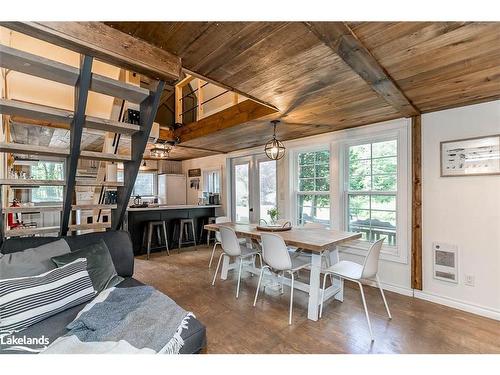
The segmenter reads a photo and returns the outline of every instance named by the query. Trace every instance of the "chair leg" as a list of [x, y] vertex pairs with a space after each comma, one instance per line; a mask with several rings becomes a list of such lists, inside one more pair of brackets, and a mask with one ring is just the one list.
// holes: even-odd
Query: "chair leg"
[[182, 243], [182, 238], [183, 234], [184, 226], [183, 224], [179, 223], [179, 231], [178, 248], [178, 253], [180, 253], [180, 251]]
[[255, 295], [253, 306], [255, 307], [256, 305], [257, 300], [260, 287], [263, 275], [263, 273], [265, 269], [266, 268], [262, 267], [260, 273], [259, 278]]
[[263, 268], [263, 264], [262, 257], [261, 253], [259, 253], [255, 254], [259, 257], [260, 266], [261, 270]]
[[158, 246], [161, 246], [161, 230], [159, 225], [157, 225], [156, 228], [156, 233], [158, 240]]
[[328, 273], [325, 273], [323, 279], [323, 284], [321, 296], [320, 309], [319, 314], [319, 318], [323, 317], [322, 316], [322, 313], [323, 309], [324, 299], [326, 284], [326, 279], [328, 275]]
[[365, 297], [363, 287], [361, 283], [359, 282], [357, 282], [359, 286], [362, 299], [363, 305], [365, 312], [366, 317], [369, 330], [371, 339], [371, 341], [374, 341], [372, 329], [371, 325]]
[[162, 225], [165, 239], [165, 242], [166, 250], [169, 257], [170, 254], [168, 242], [168, 239], [166, 225], [164, 221], [163, 221]]
[[215, 282], [217, 275], [220, 265], [222, 259], [225, 254], [223, 253], [222, 252], [219, 258], [216, 270], [214, 276], [212, 283], [212, 287], [215, 283]]
[[392, 318], [388, 305], [388, 304], [386, 300], [384, 292], [381, 286], [380, 280], [379, 279], [377, 274], [376, 277], [376, 281], [381, 293], [382, 297], [387, 313], [389, 317], [389, 319], [393, 319]]
[[238, 280], [237, 285], [236, 298], [240, 297], [239, 296], [239, 293], [241, 277], [242, 270], [243, 260], [242, 258], [239, 258], [239, 265]]
[[293, 324], [292, 323], [293, 304], [294, 286], [294, 275], [291, 271], [290, 276], [291, 274], [291, 292], [290, 299], [289, 318], [289, 325]]
[[192, 232], [193, 238], [195, 249], [196, 251], [197, 249], [197, 245], [196, 238], [195, 234], [194, 223], [191, 224], [192, 228]]
[[280, 281], [281, 281], [280, 284], [280, 293], [281, 295], [284, 294], [284, 284], [283, 280], [284, 276], [284, 272], [279, 276], [281, 276]]
[[150, 224], [148, 225], [147, 242], [147, 260], [151, 259], [150, 258], [151, 245], [153, 228], [152, 224]]
[[219, 242], [215, 242], [213, 247], [209, 263], [209, 268], [211, 268], [211, 266], [215, 252], [217, 245], [221, 244]]

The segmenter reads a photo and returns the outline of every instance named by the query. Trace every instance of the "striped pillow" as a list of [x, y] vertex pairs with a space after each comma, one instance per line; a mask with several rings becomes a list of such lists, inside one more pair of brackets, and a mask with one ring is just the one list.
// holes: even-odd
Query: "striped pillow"
[[90, 300], [96, 294], [87, 270], [87, 261], [82, 257], [64, 266], [36, 276], [24, 277], [0, 280], [0, 331], [15, 332], [25, 328], [62, 311]]

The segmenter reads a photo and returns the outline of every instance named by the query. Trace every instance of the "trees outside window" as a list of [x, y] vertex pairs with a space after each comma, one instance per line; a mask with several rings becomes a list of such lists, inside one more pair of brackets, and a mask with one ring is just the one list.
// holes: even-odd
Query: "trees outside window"
[[330, 153], [327, 149], [319, 151], [301, 152], [297, 154], [297, 190], [296, 195], [297, 217], [297, 224], [302, 225], [308, 222], [318, 222], [326, 225], [330, 225]]
[[386, 244], [396, 246], [397, 180], [397, 168], [398, 150], [397, 139], [357, 145], [348, 147], [347, 188], [348, 230], [362, 233], [363, 239], [371, 241], [386, 238]]
[[[64, 180], [64, 163], [62, 162], [39, 161], [38, 164], [31, 166], [30, 174], [33, 179], [42, 180]], [[63, 186], [41, 186], [38, 188], [31, 190], [31, 201], [35, 203], [48, 202], [61, 202], [63, 198]]]

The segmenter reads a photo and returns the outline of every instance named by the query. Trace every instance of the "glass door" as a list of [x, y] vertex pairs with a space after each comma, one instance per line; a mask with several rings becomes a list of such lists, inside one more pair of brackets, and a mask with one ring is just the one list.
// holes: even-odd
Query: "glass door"
[[232, 186], [232, 217], [235, 222], [240, 223], [257, 223], [262, 219], [269, 223], [270, 219], [269, 210], [276, 207], [277, 203], [276, 162], [268, 159], [266, 156], [257, 155], [232, 159], [231, 164]]

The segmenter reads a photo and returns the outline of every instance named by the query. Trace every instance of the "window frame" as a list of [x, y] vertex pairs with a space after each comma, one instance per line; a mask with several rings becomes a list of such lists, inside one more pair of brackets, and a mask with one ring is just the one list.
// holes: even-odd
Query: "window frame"
[[[348, 187], [349, 181], [349, 147], [359, 145], [393, 140], [397, 140], [397, 180], [396, 203], [396, 245], [394, 246], [384, 243], [381, 253], [381, 259], [408, 264], [408, 259], [409, 239], [411, 228], [411, 221], [409, 217], [411, 205], [408, 204], [408, 199], [412, 199], [409, 191], [411, 184], [408, 179], [411, 175], [411, 160], [409, 156], [410, 132], [407, 127], [400, 125], [389, 129], [371, 133], [364, 129], [360, 129], [358, 135], [355, 129], [349, 137], [337, 142], [339, 162], [339, 183], [338, 188], [340, 211], [339, 229], [347, 231], [349, 227], [349, 208], [348, 201], [350, 192]], [[365, 240], [355, 240], [346, 245], [340, 247], [345, 252], [365, 256], [371, 244]], [[383, 191], [378, 194], [373, 190], [368, 193], [375, 195], [383, 195]], [[365, 193], [360, 191], [353, 193], [358, 194]]]
[[[330, 144], [318, 144], [313, 146], [294, 149], [292, 155], [291, 162], [292, 173], [289, 174], [292, 179], [293, 192], [292, 195], [292, 210], [291, 215], [294, 225], [301, 225], [299, 222], [299, 214], [298, 216], [299, 206], [298, 201], [299, 195], [313, 195], [328, 196], [330, 201], [329, 208], [329, 222], [328, 226], [332, 228], [332, 219], [333, 215], [332, 206], [333, 201], [332, 196], [332, 152]], [[299, 165], [299, 154], [311, 152], [319, 152], [322, 151], [329, 151], [329, 157], [328, 163], [329, 169], [329, 174], [328, 178], [329, 184], [329, 191], [312, 191], [304, 192], [299, 190], [299, 180], [300, 176]]]
[[[29, 201], [34, 203], [35, 206], [53, 205], [62, 203], [64, 199], [64, 185], [59, 187], [63, 190], [63, 194], [61, 200], [52, 201], [46, 200], [48, 201], [40, 201], [34, 202], [33, 197], [33, 189], [29, 189]], [[42, 163], [47, 163], [62, 164], [62, 181], [66, 181], [66, 161], [44, 160], [40, 160], [37, 162]], [[37, 190], [47, 188], [51, 186], [40, 186], [36, 188]], [[30, 175], [31, 173], [31, 166], [30, 168]]]
[[[398, 199], [399, 183], [398, 185], [400, 165], [399, 164], [399, 155], [400, 151], [399, 142], [397, 135], [392, 136], [380, 137], [373, 139], [372, 137], [368, 142], [359, 140], [352, 143], [346, 143], [344, 146], [344, 163], [343, 167], [344, 177], [344, 188], [343, 192], [344, 208], [344, 228], [347, 232], [349, 229], [349, 213], [350, 209], [349, 204], [349, 196], [364, 195], [370, 197], [370, 201], [372, 196], [377, 195], [395, 196], [396, 206], [395, 212], [396, 216], [396, 231], [395, 235], [396, 239], [396, 245], [390, 245], [384, 242], [384, 247], [387, 252], [393, 253], [397, 252], [398, 234], [399, 221], [398, 214]], [[395, 141], [397, 142], [396, 157], [397, 164], [396, 175], [396, 185], [397, 187], [395, 191], [382, 190], [378, 191], [373, 189], [373, 178], [372, 181], [372, 189], [367, 191], [367, 190], [354, 191], [349, 189], [350, 176], [349, 153], [349, 149], [354, 146], [370, 144], [372, 148], [372, 144], [388, 141]], [[369, 160], [372, 166], [370, 176], [373, 177], [373, 160], [378, 158], [369, 157], [371, 158], [363, 160]], [[359, 241], [368, 242], [370, 241], [360, 239]], [[370, 216], [372, 210], [370, 202]], [[370, 152], [373, 153], [373, 147]]]
[[[152, 174], [153, 176], [153, 194], [151, 195], [141, 195], [141, 198], [153, 198], [158, 196], [158, 171], [147, 170], [143, 171], [139, 170], [137, 175], [142, 174]], [[135, 184], [137, 180], [137, 178], [135, 182], [134, 181], [134, 186], [131, 193], [131, 198], [135, 197], [137, 195], [135, 191]], [[117, 173], [117, 180], [120, 181], [119, 177], [118, 179], [118, 174], [122, 173], [122, 177], [124, 172], [123, 170], [118, 170]], [[123, 176], [121, 180], [122, 182], [123, 180]]]

